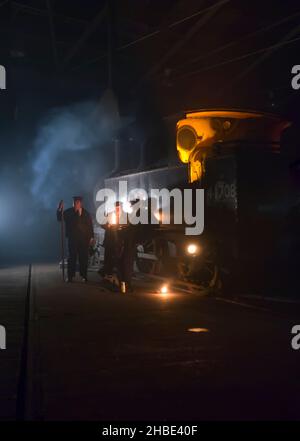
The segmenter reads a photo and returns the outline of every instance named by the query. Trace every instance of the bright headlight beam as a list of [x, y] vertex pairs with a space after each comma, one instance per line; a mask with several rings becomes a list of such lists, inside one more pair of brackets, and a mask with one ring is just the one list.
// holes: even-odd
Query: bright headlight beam
[[197, 245], [195, 244], [189, 244], [187, 247], [187, 253], [191, 255], [193, 255], [197, 253], [198, 249]]

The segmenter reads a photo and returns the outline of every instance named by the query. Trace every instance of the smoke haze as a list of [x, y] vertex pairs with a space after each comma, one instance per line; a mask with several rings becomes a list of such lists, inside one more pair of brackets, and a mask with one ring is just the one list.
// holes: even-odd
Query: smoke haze
[[32, 165], [33, 177], [31, 187], [32, 196], [46, 208], [49, 209], [57, 203], [57, 199], [65, 197], [69, 198], [76, 193], [93, 195], [93, 187], [111, 163], [112, 159], [111, 150], [112, 140], [117, 126], [103, 103], [86, 102], [54, 110], [46, 117], [38, 131], [34, 146]]
[[0, 215], [0, 262], [33, 261], [49, 259], [59, 259], [59, 226], [56, 220], [55, 212], [59, 199], [64, 199], [66, 208], [72, 204], [72, 195], [81, 194], [84, 198], [85, 205], [93, 216], [95, 210], [93, 198], [95, 188], [104, 176], [112, 170], [114, 158], [112, 146], [114, 136], [121, 125], [116, 101], [111, 91], [107, 89], [100, 102], [86, 101], [38, 113], [38, 109], [22, 114], [22, 121], [17, 121], [14, 127], [8, 129], [7, 139], [1, 139], [2, 146], [7, 146], [0, 167], [0, 203], [2, 209]]

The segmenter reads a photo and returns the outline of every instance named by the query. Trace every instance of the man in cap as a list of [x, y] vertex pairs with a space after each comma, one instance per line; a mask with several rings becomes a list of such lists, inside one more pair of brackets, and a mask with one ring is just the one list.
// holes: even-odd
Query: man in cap
[[77, 256], [79, 259], [79, 264], [80, 274], [84, 282], [87, 282], [88, 253], [90, 244], [92, 244], [94, 239], [93, 225], [91, 217], [88, 211], [83, 208], [82, 197], [76, 195], [73, 199], [73, 207], [64, 211], [64, 203], [61, 199], [57, 211], [57, 218], [58, 222], [65, 221], [65, 230], [68, 241], [69, 256], [68, 261], [68, 282], [71, 282], [76, 272], [76, 268]]

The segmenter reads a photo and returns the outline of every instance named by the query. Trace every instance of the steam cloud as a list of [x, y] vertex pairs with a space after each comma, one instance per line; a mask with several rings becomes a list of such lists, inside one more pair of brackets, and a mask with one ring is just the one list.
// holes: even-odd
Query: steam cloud
[[41, 202], [46, 209], [51, 208], [57, 204], [58, 199], [71, 196], [76, 193], [87, 193], [92, 194], [95, 183], [105, 171], [108, 160], [105, 156], [112, 152], [108, 147], [116, 131], [120, 126], [120, 121], [117, 104], [112, 93], [109, 89], [104, 95], [100, 103], [90, 102], [82, 103], [54, 110], [50, 113], [38, 131], [34, 146], [34, 155], [32, 163], [33, 178], [31, 188], [31, 192], [38, 202]]

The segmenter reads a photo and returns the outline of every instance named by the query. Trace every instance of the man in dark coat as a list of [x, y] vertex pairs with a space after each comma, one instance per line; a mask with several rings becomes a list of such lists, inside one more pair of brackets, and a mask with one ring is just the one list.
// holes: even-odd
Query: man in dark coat
[[65, 223], [65, 232], [68, 239], [69, 258], [68, 259], [68, 282], [71, 282], [76, 272], [77, 255], [79, 259], [79, 264], [80, 274], [84, 282], [87, 282], [88, 253], [90, 244], [93, 243], [94, 237], [93, 226], [91, 217], [88, 211], [83, 208], [82, 197], [76, 195], [73, 199], [73, 207], [64, 211], [64, 205], [63, 201], [60, 201], [57, 211], [57, 219], [60, 223], [63, 219]]
[[114, 211], [110, 213], [108, 223], [103, 227], [105, 230], [105, 236], [103, 244], [105, 249], [104, 256], [104, 264], [103, 268], [100, 272], [104, 277], [112, 275], [115, 268], [117, 271], [119, 282], [125, 282], [126, 285], [126, 289], [131, 290], [131, 282], [135, 253], [135, 228], [131, 225], [126, 224], [120, 225], [120, 219], [122, 208], [120, 202], [116, 202]]
[[116, 202], [114, 212], [110, 213], [108, 223], [101, 227], [104, 228], [105, 232], [103, 244], [104, 250], [104, 258], [103, 267], [100, 271], [104, 278], [106, 276], [111, 276], [115, 267], [117, 263], [118, 253], [118, 231], [119, 223], [120, 207], [120, 203]]
[[132, 287], [131, 282], [133, 273], [134, 261], [136, 252], [136, 248], [135, 229], [133, 225], [127, 225], [126, 227], [118, 231], [118, 244], [119, 248], [118, 263], [118, 275], [120, 282], [125, 282], [126, 290], [132, 291]]

